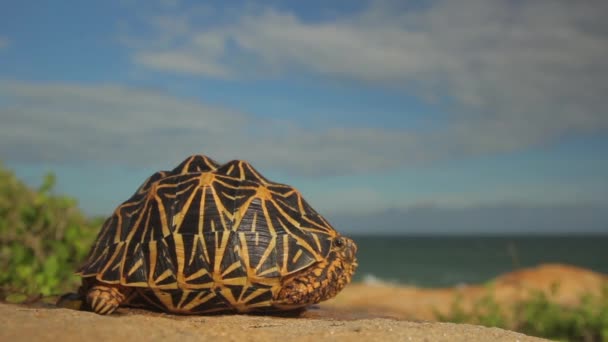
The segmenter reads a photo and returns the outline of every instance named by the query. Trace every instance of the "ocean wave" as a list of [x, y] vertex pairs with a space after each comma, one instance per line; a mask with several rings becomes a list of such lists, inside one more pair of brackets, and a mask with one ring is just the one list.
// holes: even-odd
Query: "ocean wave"
[[392, 279], [384, 279], [370, 273], [367, 273], [363, 275], [361, 282], [366, 285], [396, 285], [400, 283], [396, 280]]
[[465, 288], [471, 284], [462, 280], [462, 276], [458, 274], [451, 274], [453, 273], [444, 274], [436, 279], [437, 282], [430, 284], [423, 281], [411, 279], [405, 280], [383, 278], [371, 273], [365, 273], [355, 282], [367, 285], [380, 285], [403, 286], [428, 287], [448, 287]]

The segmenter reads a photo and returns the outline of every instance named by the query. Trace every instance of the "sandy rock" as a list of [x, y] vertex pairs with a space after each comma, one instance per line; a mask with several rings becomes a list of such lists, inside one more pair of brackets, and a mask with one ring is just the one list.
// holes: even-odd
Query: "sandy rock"
[[428, 289], [380, 284], [351, 284], [334, 299], [315, 307], [298, 317], [284, 317], [241, 315], [207, 316], [178, 316], [141, 310], [120, 308], [117, 313], [110, 316], [100, 316], [93, 313], [62, 309], [40, 304], [34, 307], [0, 304], [0, 341], [82, 341], [86, 340], [139, 341], [281, 341], [317, 341], [321, 340], [370, 341], [546, 341], [506, 330], [469, 325], [433, 322], [436, 312], [447, 313], [456, 297], [460, 297], [465, 307], [490, 292], [502, 306], [524, 298], [533, 290], [549, 292], [554, 283], [560, 283], [559, 289], [551, 299], [566, 305], [576, 302], [583, 293], [598, 294], [608, 282], [606, 275], [575, 267], [563, 265], [542, 265], [538, 267], [519, 270], [498, 277], [485, 286], [478, 285], [452, 288]]
[[41, 308], [30, 308], [0, 303], [0, 341], [83, 341], [87, 340], [104, 341], [249, 341], [321, 341], [325, 340], [346, 341], [519, 341], [546, 341], [521, 334], [500, 329], [461, 324], [422, 322], [411, 322], [380, 318], [351, 320], [319, 319], [302, 317], [296, 318], [238, 315], [214, 316], [177, 316], [121, 309], [120, 313], [109, 316], [100, 316], [93, 313], [63, 309]]

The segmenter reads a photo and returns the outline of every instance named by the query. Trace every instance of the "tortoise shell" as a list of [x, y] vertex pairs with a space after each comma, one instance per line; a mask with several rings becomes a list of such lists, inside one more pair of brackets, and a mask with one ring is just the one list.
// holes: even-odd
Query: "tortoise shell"
[[[349, 282], [357, 264], [355, 258], [356, 246], [350, 239], [343, 237], [305, 201], [299, 191], [290, 186], [269, 181], [245, 161], [236, 160], [220, 165], [204, 155], [196, 155], [188, 158], [171, 171], [160, 171], [149, 177], [129, 199], [120, 205], [105, 222], [86, 261], [77, 272], [84, 278], [81, 290], [97, 313], [109, 313], [119, 305], [153, 306], [164, 311], [189, 314], [219, 311], [286, 310], [303, 307], [332, 297]], [[116, 299], [115, 307], [104, 310], [97, 297]]]

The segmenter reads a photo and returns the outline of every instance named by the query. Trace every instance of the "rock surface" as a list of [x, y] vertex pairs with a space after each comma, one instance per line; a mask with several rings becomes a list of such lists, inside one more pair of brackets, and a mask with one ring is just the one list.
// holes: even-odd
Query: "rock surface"
[[503, 275], [490, 282], [490, 286], [469, 286], [439, 289], [427, 289], [380, 284], [351, 284], [336, 298], [306, 312], [300, 317], [285, 317], [242, 315], [204, 316], [179, 316], [141, 310], [120, 308], [117, 313], [110, 316], [100, 316], [92, 313], [57, 308], [39, 303], [32, 306], [0, 304], [0, 341], [81, 341], [86, 340], [143, 341], [274, 341], [278, 340], [291, 341], [345, 340], [354, 341], [546, 341], [506, 330], [469, 325], [432, 322], [436, 311], [447, 313], [456, 296], [460, 296], [464, 305], [469, 305], [490, 291], [499, 303], [508, 304], [523, 298], [532, 290], [550, 291], [556, 282], [560, 284], [552, 299], [564, 304], [572, 304], [584, 293], [598, 293], [608, 281], [607, 276], [587, 270], [563, 265], [542, 265], [536, 268], [524, 269]]
[[440, 323], [419, 323], [380, 318], [352, 320], [301, 318], [238, 315], [214, 316], [176, 316], [145, 312], [138, 310], [122, 310], [121, 313], [108, 316], [101, 316], [88, 312], [82, 312], [65, 309], [30, 308], [4, 304], [0, 304], [0, 341], [7, 341], [156, 341], [305, 341], [344, 340], [353, 341], [511, 341], [546, 341], [501, 329], [462, 324]]

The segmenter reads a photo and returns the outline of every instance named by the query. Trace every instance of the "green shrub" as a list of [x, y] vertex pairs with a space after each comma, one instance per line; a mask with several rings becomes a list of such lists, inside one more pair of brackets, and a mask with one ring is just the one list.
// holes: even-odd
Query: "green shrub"
[[98, 229], [99, 220], [90, 221], [78, 210], [76, 200], [66, 196], [54, 195], [55, 178], [53, 174], [46, 175], [41, 186], [37, 189], [31, 189], [18, 179], [0, 163], [0, 270], [0, 300], [11, 294], [23, 294], [27, 296], [38, 294], [48, 295], [74, 289], [78, 284], [78, 278], [73, 274], [76, 267], [85, 257]]
[[452, 303], [449, 313], [444, 315], [437, 311], [435, 311], [435, 315], [438, 320], [441, 321], [456, 323], [464, 323], [481, 325], [491, 327], [507, 328], [507, 320], [503, 308], [497, 303], [492, 295], [487, 294], [475, 302], [470, 310], [466, 310], [462, 303], [462, 296], [457, 296], [455, 300]]
[[608, 286], [606, 286], [599, 297], [586, 294], [581, 297], [579, 305], [570, 307], [557, 304], [551, 298], [541, 291], [534, 292], [530, 299], [516, 306], [516, 311], [518, 318], [515, 328], [527, 334], [571, 341], [608, 341]]
[[456, 298], [449, 313], [444, 315], [436, 312], [437, 319], [441, 321], [460, 323], [467, 323], [499, 327], [514, 330], [530, 335], [565, 341], [608, 341], [608, 284], [599, 295], [586, 294], [581, 297], [578, 305], [572, 306], [559, 305], [553, 298], [558, 287], [554, 286], [549, 295], [541, 291], [535, 291], [531, 293], [529, 298], [509, 307], [501, 307], [489, 292], [489, 293], [474, 303], [472, 309], [464, 310], [461, 297]]

